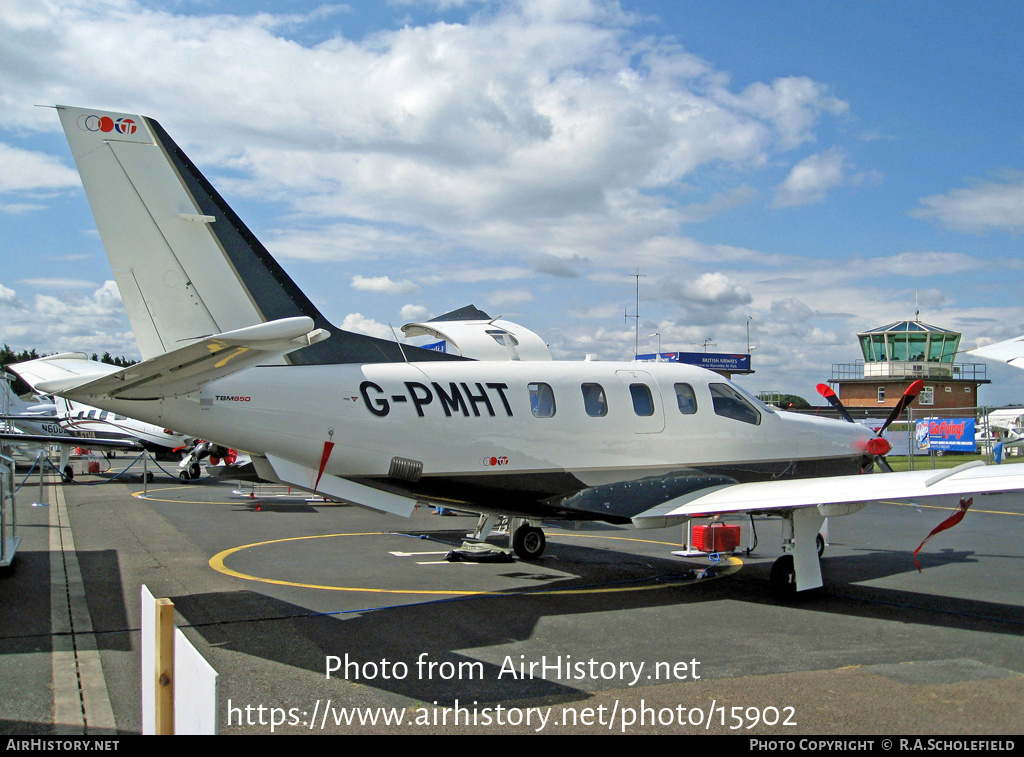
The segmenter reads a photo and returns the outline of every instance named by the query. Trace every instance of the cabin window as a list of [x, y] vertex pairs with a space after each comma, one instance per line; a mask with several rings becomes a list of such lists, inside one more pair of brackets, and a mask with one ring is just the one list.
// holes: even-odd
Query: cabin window
[[714, 411], [718, 415], [754, 425], [759, 425], [761, 417], [760, 413], [743, 395], [730, 385], [721, 383], [713, 383], [708, 386], [712, 396]]
[[630, 391], [635, 413], [639, 416], [652, 416], [654, 413], [654, 404], [652, 395], [650, 389], [646, 384], [638, 383], [630, 384]]
[[594, 383], [583, 383], [581, 387], [585, 408], [588, 415], [592, 417], [602, 417], [607, 415], [607, 402], [605, 393], [603, 388], [600, 384]]
[[695, 414], [697, 410], [697, 405], [695, 393], [690, 385], [685, 383], [676, 383], [675, 390], [679, 411], [683, 414]]
[[552, 417], [555, 415], [555, 401], [552, 389], [547, 383], [530, 383], [528, 386], [530, 397], [531, 409], [534, 415], [541, 418]]
[[519, 342], [510, 332], [502, 329], [489, 329], [485, 332], [493, 338], [498, 344], [504, 347], [510, 343], [513, 346], [518, 346]]

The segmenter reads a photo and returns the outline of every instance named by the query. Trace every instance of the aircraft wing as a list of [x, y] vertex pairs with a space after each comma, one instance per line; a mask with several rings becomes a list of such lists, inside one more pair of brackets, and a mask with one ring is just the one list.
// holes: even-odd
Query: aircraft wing
[[680, 523], [695, 517], [748, 512], [779, 513], [805, 508], [816, 508], [822, 516], [845, 515], [860, 509], [869, 502], [887, 499], [913, 499], [934, 496], [1024, 490], [1024, 465], [1009, 465], [989, 466], [977, 461], [949, 469], [783, 480], [714, 486], [701, 489], [667, 500], [632, 517], [632, 521], [637, 528], [660, 528]]
[[967, 351], [968, 353], [979, 357], [1006, 362], [1015, 367], [1024, 369], [1024, 335], [1015, 338], [973, 349]]
[[63, 447], [79, 447], [90, 449], [132, 450], [141, 452], [144, 448], [140, 442], [126, 439], [94, 438], [87, 438], [68, 435], [23, 434], [9, 432], [0, 432], [0, 440], [11, 443], [34, 444], [42, 445], [57, 444]]
[[207, 383], [325, 339], [330, 334], [322, 329], [314, 329], [311, 317], [299, 316], [274, 321], [202, 338], [188, 345], [126, 368], [108, 366], [84, 359], [85, 355], [63, 354], [9, 366], [39, 392], [65, 395], [84, 402], [94, 399], [154, 400], [194, 392]]

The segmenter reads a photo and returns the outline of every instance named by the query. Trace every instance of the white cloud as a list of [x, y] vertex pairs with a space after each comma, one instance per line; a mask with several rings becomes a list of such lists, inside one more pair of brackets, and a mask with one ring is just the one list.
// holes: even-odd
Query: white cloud
[[501, 307], [516, 306], [534, 300], [535, 296], [530, 290], [522, 288], [516, 289], [505, 289], [492, 292], [485, 297], [488, 304], [493, 307]]
[[86, 289], [96, 287], [96, 282], [79, 279], [57, 278], [31, 278], [29, 279], [22, 279], [21, 283], [36, 287], [62, 290], [73, 289]]
[[476, 283], [487, 281], [508, 281], [528, 277], [533, 274], [530, 269], [513, 266], [487, 266], [483, 267], [461, 266], [446, 271], [442, 274], [436, 274], [423, 277], [422, 282], [426, 285], [435, 285], [450, 282]]
[[883, 273], [894, 273], [906, 276], [922, 276], [945, 275], [978, 269], [982, 264], [970, 256], [961, 253], [939, 252], [906, 252], [888, 257], [871, 258], [865, 261], [863, 271], [866, 276], [876, 277]]
[[802, 323], [808, 321], [815, 315], [814, 311], [803, 302], [796, 298], [791, 297], [781, 300], [776, 300], [771, 303], [771, 315], [774, 320], [792, 324], [795, 323]]
[[[18, 60], [16, 70], [0, 68], [0, 112], [7, 123], [34, 129], [54, 129], [52, 113], [25, 107], [26, 102], [74, 100], [109, 108], [130, 107], [157, 116], [202, 167], [219, 166], [229, 175], [228, 190], [291, 203], [304, 216], [359, 219], [347, 241], [297, 233], [274, 247], [286, 255], [336, 260], [371, 250], [396, 252], [385, 239], [370, 240], [375, 224], [387, 221], [457, 236], [493, 250], [509, 243], [509, 228], [535, 242], [526, 249], [568, 257], [555, 240], [568, 221], [600, 239], [620, 237], [642, 217], [647, 230], [671, 231], [677, 222], [672, 196], [645, 190], [671, 187], [705, 166], [762, 166], [775, 151], [812, 140], [820, 118], [846, 109], [823, 85], [802, 77], [782, 78], [730, 93], [727, 77], [671, 41], [636, 37], [630, 26], [635, 19], [613, 2], [574, 0], [559, 3], [511, 2], [462, 23], [435, 23], [377, 32], [355, 42], [336, 35], [312, 47], [289, 33], [304, 20], [293, 15], [179, 15], [126, 0], [88, 4], [56, 0], [48, 4], [18, 3], [0, 21], [7, 60]], [[601, 256], [618, 254], [615, 244]]]
[[23, 308], [24, 304], [19, 301], [15, 291], [0, 284], [0, 306], [15, 308]]
[[530, 257], [532, 264], [537, 272], [553, 276], [565, 278], [575, 278], [580, 275], [579, 268], [588, 266], [592, 262], [587, 258], [578, 254], [565, 258], [545, 253], [538, 253]]
[[995, 229], [1016, 234], [1024, 232], [1024, 173], [1006, 174], [1004, 181], [977, 181], [970, 187], [954, 189], [946, 194], [926, 197], [920, 201], [923, 207], [911, 212], [914, 216], [933, 219], [951, 229], [972, 232], [982, 232]]
[[342, 329], [390, 340], [395, 340], [395, 334], [390, 326], [378, 322], [359, 313], [354, 313], [346, 315], [341, 325]]
[[66, 294], [60, 297], [37, 295], [30, 306], [21, 303], [13, 291], [0, 285], [0, 341], [17, 348], [34, 348], [43, 353], [79, 351], [88, 353], [108, 351], [117, 356], [138, 357], [138, 351], [131, 333], [115, 282], [107, 281], [91, 293]]
[[429, 315], [429, 311], [426, 307], [418, 305], [408, 304], [399, 309], [400, 317], [404, 322], [420, 322], [426, 319]]
[[772, 205], [776, 207], [787, 207], [808, 204], [822, 201], [829, 190], [843, 182], [845, 155], [840, 151], [834, 148], [828, 151], [807, 157], [794, 166], [787, 177], [777, 189]]
[[8, 215], [19, 215], [35, 211], [45, 210], [48, 206], [37, 203], [8, 203], [6, 204], [0, 204], [0, 211]]
[[813, 129], [823, 112], [841, 116], [849, 111], [848, 104], [830, 94], [827, 87], [806, 77], [786, 77], [774, 80], [770, 85], [758, 82], [747, 87], [737, 100], [757, 116], [770, 122], [776, 131], [782, 149], [791, 149], [814, 139]]
[[365, 277], [357, 275], [352, 278], [351, 286], [358, 290], [395, 295], [409, 294], [418, 291], [419, 287], [413, 282], [406, 280], [396, 282], [391, 280], [388, 276], [374, 277]]
[[[54, 157], [43, 153], [24, 150], [4, 143], [0, 143], [0, 192], [31, 192], [43, 190], [61, 190], [81, 185], [77, 172], [67, 167]], [[19, 206], [15, 204], [14, 208], [18, 210]]]
[[703, 274], [695, 280], [684, 283], [682, 293], [688, 300], [704, 304], [712, 304], [718, 306], [730, 306], [749, 303], [752, 299], [749, 291], [744, 287], [723, 273], [716, 272]]

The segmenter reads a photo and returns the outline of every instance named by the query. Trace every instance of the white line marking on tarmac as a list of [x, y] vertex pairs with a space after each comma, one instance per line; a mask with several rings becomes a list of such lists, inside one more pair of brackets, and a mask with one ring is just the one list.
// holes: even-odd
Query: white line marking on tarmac
[[394, 556], [403, 557], [413, 557], [423, 555], [428, 555], [447, 554], [449, 550], [444, 550], [440, 551], [407, 552], [394, 551], [388, 553]]

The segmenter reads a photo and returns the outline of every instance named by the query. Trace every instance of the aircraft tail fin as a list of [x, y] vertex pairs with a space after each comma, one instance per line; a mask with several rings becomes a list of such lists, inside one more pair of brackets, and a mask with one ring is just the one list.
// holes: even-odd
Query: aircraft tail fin
[[7, 415], [19, 414], [23, 412], [25, 403], [15, 394], [12, 388], [14, 377], [6, 373], [0, 374], [0, 413]]
[[330, 337], [288, 356], [288, 362], [303, 364], [417, 361], [454, 359], [451, 355], [409, 347], [399, 348], [398, 343], [333, 328], [155, 119], [135, 115], [59, 106], [58, 111], [143, 358], [148, 360], [209, 336], [294, 317], [311, 317], [316, 328], [331, 332]]

